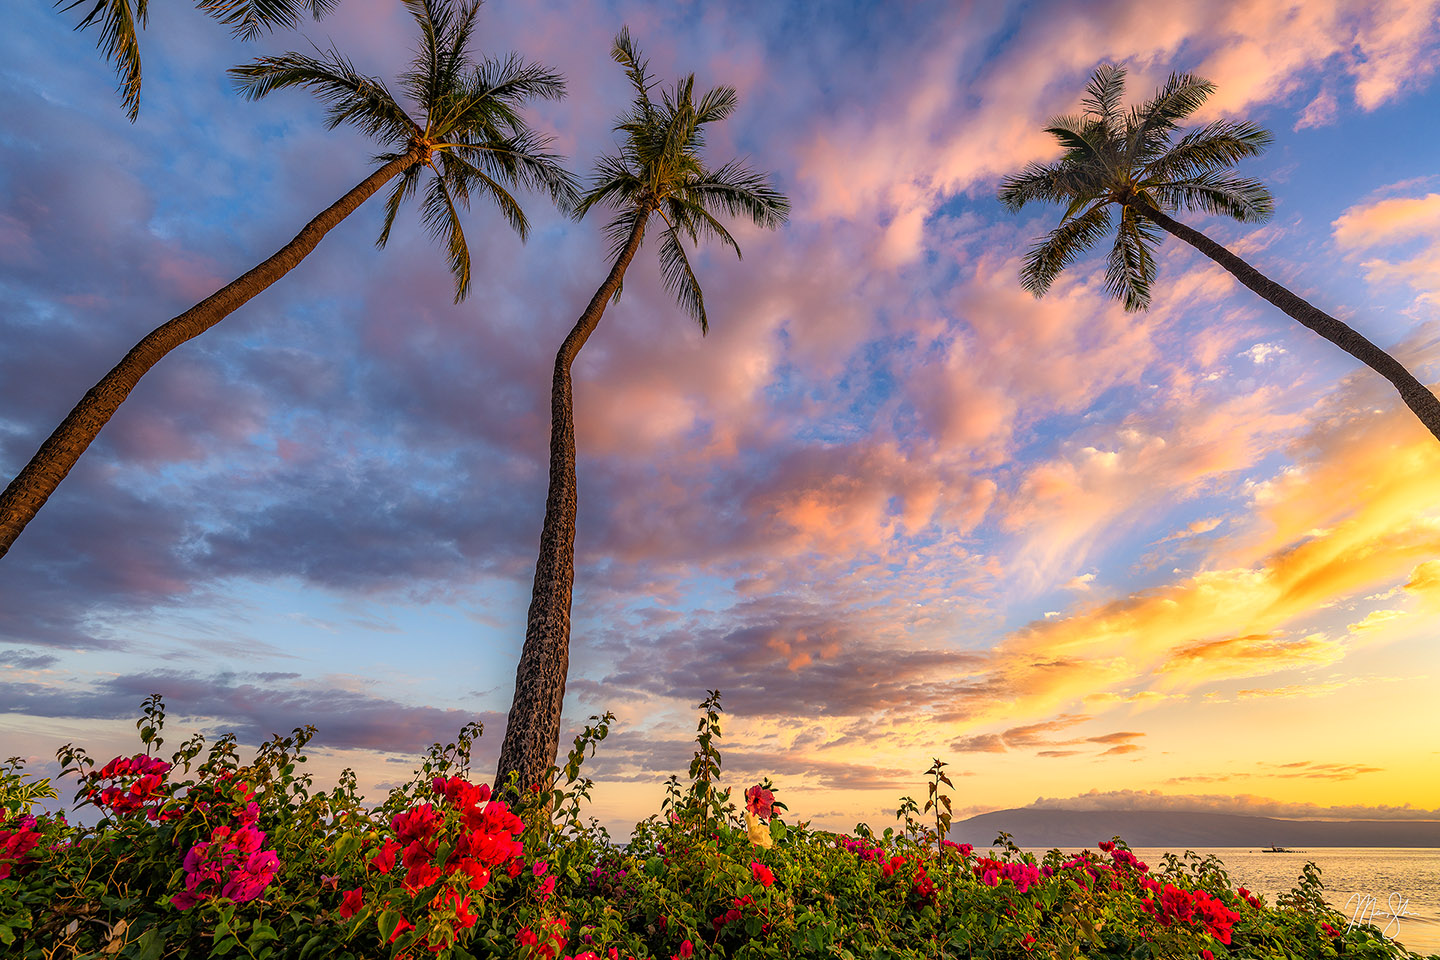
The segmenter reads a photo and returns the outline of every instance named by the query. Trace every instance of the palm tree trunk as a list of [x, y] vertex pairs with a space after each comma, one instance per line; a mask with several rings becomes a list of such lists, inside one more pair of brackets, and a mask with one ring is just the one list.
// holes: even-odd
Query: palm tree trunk
[[1400, 363], [1353, 328], [1317, 308], [1259, 272], [1239, 257], [1198, 231], [1179, 222], [1148, 205], [1141, 212], [1174, 236], [1190, 244], [1232, 274], [1243, 284], [1295, 320], [1336, 345], [1383, 376], [1395, 387], [1406, 404], [1429, 431], [1440, 441], [1440, 399]]
[[28, 523], [34, 517], [145, 373], [170, 351], [212, 327], [293, 269], [329, 232], [389, 180], [420, 160], [418, 151], [388, 162], [309, 222], [288, 244], [250, 271], [146, 336], [80, 400], [0, 496], [0, 557], [4, 556]]
[[496, 787], [503, 790], [511, 773], [518, 773], [518, 788], [524, 790], [538, 784], [541, 791], [551, 788], [546, 775], [557, 754], [568, 663], [577, 507], [576, 457], [571, 369], [574, 359], [597, 326], [641, 243], [646, 219], [643, 215], [634, 226], [623, 250], [557, 353], [552, 383], [549, 488], [525, 639], [517, 670], [514, 696], [498, 763]]

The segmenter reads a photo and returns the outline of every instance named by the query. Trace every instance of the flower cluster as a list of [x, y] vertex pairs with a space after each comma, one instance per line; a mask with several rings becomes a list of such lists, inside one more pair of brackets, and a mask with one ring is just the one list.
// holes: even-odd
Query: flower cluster
[[166, 799], [165, 778], [172, 766], [164, 760], [139, 753], [133, 757], [118, 757], [113, 759], [98, 772], [90, 776], [90, 786], [84, 794], [88, 801], [117, 815], [124, 815], [144, 810], [151, 819], [156, 818], [158, 805]]
[[837, 843], [863, 861], [876, 862], [882, 861], [885, 857], [883, 849], [870, 843], [863, 839], [854, 838], [847, 836], [837, 837]]
[[[429, 904], [429, 928], [422, 941], [434, 952], [454, 946], [460, 932], [472, 928], [478, 920], [469, 895], [483, 890], [490, 882], [492, 870], [503, 866], [512, 878], [520, 873], [523, 844], [515, 838], [524, 832], [524, 824], [503, 801], [493, 800], [489, 785], [474, 785], [460, 777], [434, 778], [431, 787], [441, 805], [421, 803], [391, 818], [392, 834], [368, 860], [369, 870], [387, 875], [396, 869], [397, 861], [404, 872], [401, 882], [403, 889], [412, 895], [450, 877], [460, 882], [465, 889], [440, 888]], [[341, 916], [351, 917], [363, 907], [363, 887], [345, 893], [340, 909]], [[447, 825], [451, 826], [454, 838], [442, 865], [435, 864]], [[402, 915], [389, 937], [392, 943], [415, 925]], [[540, 886], [542, 900], [554, 889], [554, 877], [548, 877]], [[540, 861], [531, 867], [537, 877], [545, 873], [547, 865]], [[553, 953], [541, 956], [558, 956], [559, 947]]]
[[222, 825], [214, 830], [210, 841], [196, 843], [185, 855], [183, 866], [185, 874], [184, 889], [171, 897], [171, 903], [178, 909], [184, 911], [211, 897], [218, 896], [240, 903], [255, 900], [272, 881], [279, 867], [278, 855], [273, 851], [261, 850], [266, 834], [252, 826], [244, 826], [232, 831], [230, 827]]
[[719, 937], [723, 929], [728, 925], [738, 922], [748, 913], [754, 913], [762, 918], [760, 933], [762, 937], [770, 934], [769, 912], [767, 907], [757, 905], [753, 896], [747, 894], [741, 897], [732, 898], [731, 907], [722, 914], [711, 919], [711, 923], [716, 936]]
[[37, 820], [33, 817], [27, 816], [19, 819], [7, 829], [0, 829], [0, 880], [8, 878], [13, 870], [17, 872], [28, 864], [31, 852], [40, 840], [40, 833], [36, 830]]
[[1013, 861], [999, 861], [987, 857], [979, 859], [972, 868], [975, 874], [986, 886], [997, 887], [1002, 879], [1009, 880], [1021, 894], [1026, 893], [1030, 887], [1039, 883], [1045, 874], [1041, 868], [1029, 863]]
[[1182, 924], [1202, 924], [1214, 938], [1223, 944], [1231, 944], [1233, 924], [1241, 917], [1238, 913], [1229, 909], [1223, 902], [1203, 890], [1189, 891], [1169, 883], [1163, 884], [1147, 876], [1140, 881], [1153, 895], [1141, 901], [1140, 908], [1153, 916], [1163, 925]]

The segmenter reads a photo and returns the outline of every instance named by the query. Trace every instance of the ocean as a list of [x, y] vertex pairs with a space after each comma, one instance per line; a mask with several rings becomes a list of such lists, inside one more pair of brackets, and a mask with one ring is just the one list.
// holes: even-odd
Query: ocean
[[[1255, 848], [1194, 848], [1201, 855], [1213, 854], [1223, 862], [1234, 885], [1247, 887], [1273, 907], [1277, 897], [1296, 886], [1306, 862], [1314, 862], [1320, 869], [1327, 901], [1348, 918], [1359, 916], [1415, 952], [1423, 954], [1440, 954], [1440, 848], [1371, 848], [1317, 847], [1290, 853], [1261, 853]], [[1167, 848], [1132, 847], [1134, 854], [1153, 869], [1162, 864]], [[1046, 849], [1024, 848], [1042, 858]]]

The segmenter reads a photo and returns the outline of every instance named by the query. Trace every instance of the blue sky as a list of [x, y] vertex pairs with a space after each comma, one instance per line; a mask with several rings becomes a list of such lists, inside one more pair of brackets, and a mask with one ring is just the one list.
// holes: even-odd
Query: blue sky
[[[743, 154], [792, 198], [792, 222], [776, 233], [739, 230], [744, 260], [710, 249], [697, 256], [712, 328], [705, 338], [664, 294], [648, 247], [576, 366], [580, 507], [568, 721], [611, 709], [621, 721], [595, 761], [598, 815], [620, 828], [654, 810], [664, 778], [689, 762], [693, 706], [711, 688], [725, 693], [727, 769], [738, 787], [770, 774], [797, 815], [832, 828], [885, 820], [936, 756], [965, 778], [959, 808], [978, 811], [1058, 798], [1305, 815], [1417, 816], [1440, 807], [1440, 716], [1428, 708], [1440, 596], [1440, 449], [1377, 378], [1169, 239], [1152, 310], [1130, 315], [1104, 296], [1095, 259], [1075, 264], [1040, 302], [1018, 288], [1018, 257], [1060, 212], [1005, 213], [993, 197], [1001, 175], [1054, 155], [1044, 122], [1075, 107], [1096, 64], [1125, 62], [1136, 99], [1178, 69], [1218, 84], [1201, 120], [1242, 115], [1274, 131], [1274, 148], [1241, 168], [1276, 194], [1276, 217], [1261, 227], [1191, 217], [1192, 223], [1436, 380], [1440, 244], [1436, 0], [1144, 4], [1138, 0], [989, 6], [490, 2], [483, 10], [479, 53], [517, 52], [565, 72], [571, 95], [532, 113], [580, 175], [609, 144], [627, 84], [607, 55], [613, 33], [628, 23], [658, 77], [736, 86], [741, 109], [708, 143], [713, 161]], [[482, 205], [467, 214], [476, 292], [456, 307], [442, 254], [407, 213], [378, 252], [379, 206], [362, 206], [288, 277], [150, 373], [0, 566], [0, 743], [44, 770], [65, 740], [126, 752], [141, 698], [163, 692], [176, 727], [257, 739], [312, 722], [320, 777], [353, 765], [371, 790], [403, 778], [424, 746], [482, 718], [479, 770], [492, 770], [512, 690], [543, 508], [549, 371], [555, 348], [606, 270], [600, 223], [570, 223], [530, 195], [534, 231], [525, 245]], [[257, 54], [334, 43], [368, 72], [393, 76], [410, 55], [410, 26], [394, 3], [348, 0], [324, 23], [242, 45], [192, 9], [157, 11], [143, 38], [145, 85], [139, 122], [127, 124], [92, 38], [45, 5], [18, 10], [0, 45], [0, 328], [0, 471], [11, 477], [86, 389], [144, 333], [258, 262], [368, 172], [372, 149], [298, 92], [241, 102], [222, 71]]]

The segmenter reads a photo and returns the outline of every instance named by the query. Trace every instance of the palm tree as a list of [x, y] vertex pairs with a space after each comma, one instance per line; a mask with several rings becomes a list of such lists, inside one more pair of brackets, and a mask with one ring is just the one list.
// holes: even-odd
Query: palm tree
[[[129, 120], [134, 123], [138, 115], [141, 85], [141, 63], [138, 32], [148, 24], [148, 0], [74, 0], [64, 7], [65, 12], [94, 3], [76, 26], [77, 31], [97, 24], [100, 32], [97, 42], [106, 59], [114, 64], [118, 78], [117, 90], [120, 94]], [[331, 11], [340, 0], [195, 0], [195, 6], [220, 22], [231, 26], [234, 36], [248, 41], [277, 27], [292, 29], [300, 24], [302, 12], [307, 12], [317, 21]], [[66, 1], [57, 0], [56, 7]]]
[[517, 185], [545, 190], [564, 209], [573, 209], [578, 193], [574, 179], [548, 150], [549, 139], [532, 132], [517, 110], [527, 99], [563, 97], [564, 78], [547, 68], [525, 63], [517, 57], [476, 62], [466, 50], [481, 0], [403, 0], [420, 29], [421, 40], [410, 70], [400, 76], [400, 88], [422, 117], [415, 121], [381, 80], [361, 75], [351, 62], [333, 50], [315, 57], [293, 53], [262, 58], [230, 70], [241, 93], [253, 101], [285, 87], [307, 87], [328, 107], [328, 125], [352, 124], [384, 145], [377, 169], [307, 224], [288, 244], [250, 271], [146, 336], [84, 396], [0, 496], [0, 558], [5, 553], [142, 377], [165, 354], [209, 329], [293, 269], [330, 230], [393, 179], [377, 244], [384, 247], [400, 205], [415, 193], [427, 169], [430, 174], [420, 213], [432, 236], [444, 241], [459, 303], [470, 290], [470, 257], [458, 213], [475, 193], [494, 202], [511, 227], [525, 238], [529, 221], [510, 190]]
[[777, 228], [788, 216], [789, 203], [765, 178], [737, 160], [711, 170], [701, 160], [704, 128], [729, 116], [736, 107], [737, 95], [731, 87], [714, 88], [695, 101], [693, 73], [656, 101], [651, 100], [652, 80], [626, 29], [614, 41], [612, 56], [625, 70], [635, 90], [634, 103], [615, 128], [623, 136], [617, 153], [600, 158], [591, 185], [576, 210], [577, 219], [599, 204], [615, 211], [608, 225], [610, 270], [559, 349], [552, 378], [549, 488], [525, 640], [517, 670], [515, 692], [499, 761], [497, 784], [505, 784], [510, 774], [517, 773], [521, 787], [544, 782], [556, 754], [568, 663], [577, 499], [576, 462], [571, 371], [575, 357], [596, 328], [608, 303], [620, 295], [623, 278], [653, 220], [659, 235], [658, 254], [664, 286], [705, 332], [708, 326], [702, 291], [685, 252], [684, 243], [711, 237], [740, 253], [737, 243], [715, 214], [743, 215], [762, 227]]
[[1088, 82], [1083, 115], [1056, 117], [1047, 129], [1066, 149], [1061, 159], [1049, 164], [1034, 163], [1002, 182], [998, 199], [1015, 212], [1033, 200], [1068, 204], [1059, 226], [1028, 249], [1021, 271], [1021, 284], [1039, 298], [1059, 273], [1111, 230], [1111, 204], [1119, 207], [1117, 235], [1107, 261], [1105, 288], [1131, 311], [1148, 307], [1157, 267], [1153, 252], [1162, 237], [1157, 227], [1186, 242], [1230, 272], [1240, 282], [1308, 328], [1333, 343], [1389, 380], [1424, 426], [1440, 440], [1440, 400], [1395, 359], [1345, 323], [1311, 305], [1200, 232], [1171, 218], [1166, 211], [1184, 210], [1227, 215], [1241, 222], [1262, 222], [1273, 213], [1273, 200], [1263, 183], [1227, 172], [1238, 160], [1260, 154], [1272, 139], [1269, 132], [1247, 121], [1215, 120], [1171, 142], [1178, 122], [1195, 112], [1215, 88], [1211, 82], [1185, 74], [1173, 74], [1149, 102], [1121, 113], [1125, 69], [1103, 64]]

